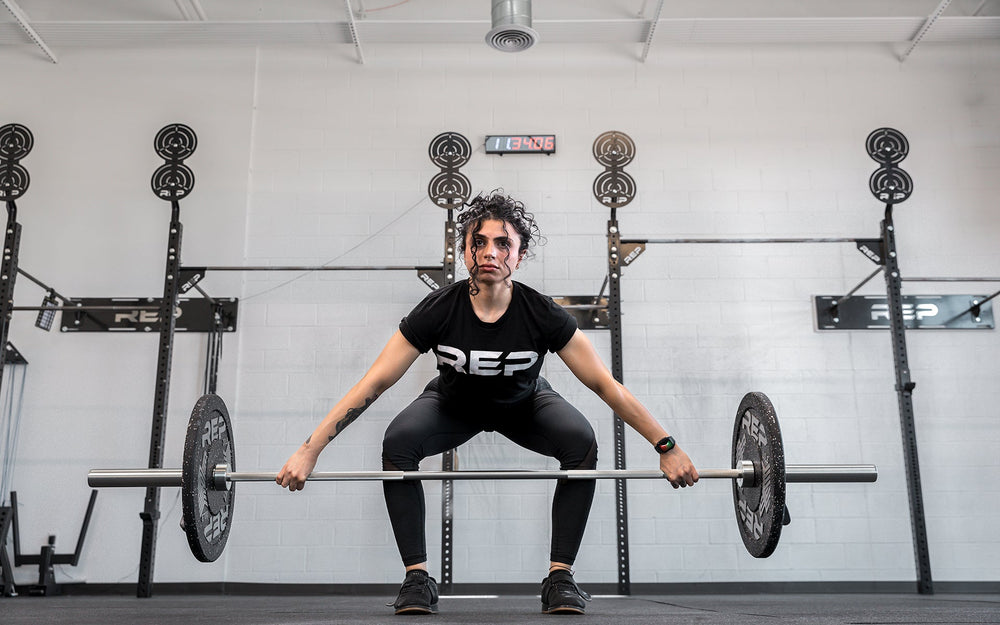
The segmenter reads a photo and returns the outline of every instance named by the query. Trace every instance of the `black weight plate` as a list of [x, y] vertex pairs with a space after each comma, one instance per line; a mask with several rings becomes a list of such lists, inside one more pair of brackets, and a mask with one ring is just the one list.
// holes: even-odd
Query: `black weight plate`
[[30, 177], [26, 169], [22, 166], [11, 161], [5, 164], [0, 164], [0, 201], [15, 201], [21, 198], [27, 190], [30, 183]]
[[468, 200], [471, 193], [471, 182], [462, 174], [456, 171], [444, 171], [435, 175], [431, 180], [428, 187], [428, 194], [432, 201], [438, 206], [445, 209], [455, 209], [461, 206]]
[[617, 208], [630, 203], [634, 198], [636, 191], [636, 185], [634, 180], [627, 172], [617, 169], [603, 171], [595, 180], [593, 186], [593, 192], [596, 199], [606, 206]]
[[907, 156], [909, 148], [908, 141], [902, 133], [892, 128], [879, 128], [872, 132], [866, 139], [866, 149], [870, 157], [883, 164], [896, 164], [900, 162]]
[[772, 554], [777, 546], [781, 531], [785, 507], [785, 466], [781, 433], [773, 406], [770, 401], [763, 393], [753, 392], [745, 395], [740, 404], [734, 426], [732, 460], [734, 468], [738, 468], [743, 460], [750, 460], [754, 465], [756, 478], [754, 485], [740, 484], [738, 480], [733, 481], [733, 494], [737, 521], [742, 539], [749, 553], [756, 558], [765, 558]]
[[6, 124], [0, 128], [0, 160], [15, 161], [24, 158], [31, 150], [33, 146], [33, 136], [29, 129], [22, 125], [18, 124]]
[[617, 131], [607, 131], [596, 138], [592, 148], [595, 159], [604, 167], [619, 168], [624, 167], [632, 161], [635, 155], [635, 144], [629, 136]]
[[153, 192], [157, 197], [166, 201], [172, 201], [179, 200], [187, 196], [193, 188], [195, 182], [193, 173], [187, 166], [180, 162], [169, 162], [157, 168], [152, 177], [151, 184]]
[[154, 140], [154, 149], [158, 155], [168, 161], [179, 161], [191, 156], [197, 147], [197, 137], [191, 128], [183, 124], [170, 124], [161, 129], [157, 134]]
[[429, 157], [435, 165], [444, 169], [456, 169], [466, 164], [471, 156], [471, 144], [463, 135], [453, 132], [446, 132], [438, 135], [429, 143]]
[[197, 401], [192, 411], [189, 421], [184, 445], [181, 487], [184, 529], [193, 555], [201, 562], [214, 562], [224, 551], [230, 530], [235, 500], [235, 484], [230, 484], [228, 490], [216, 489], [214, 483], [214, 469], [217, 464], [227, 464], [230, 471], [236, 471], [235, 456], [230, 418], [223, 400], [215, 394], [205, 394]]
[[907, 172], [899, 168], [888, 166], [883, 166], [875, 171], [870, 178], [869, 184], [871, 193], [881, 201], [892, 204], [898, 204], [909, 198], [913, 190], [913, 181]]

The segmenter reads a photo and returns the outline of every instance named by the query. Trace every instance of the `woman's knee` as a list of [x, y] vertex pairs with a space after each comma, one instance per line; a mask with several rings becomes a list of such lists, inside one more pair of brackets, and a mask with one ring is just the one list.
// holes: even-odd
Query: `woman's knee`
[[587, 470], [596, 469], [598, 448], [596, 436], [592, 428], [588, 427], [579, 431], [573, 432], [573, 436], [568, 438], [566, 447], [562, 450], [559, 459], [562, 470]]
[[382, 456], [383, 470], [402, 470], [407, 471], [418, 470], [420, 461], [425, 457], [423, 453], [423, 443], [428, 429], [433, 428], [436, 417], [439, 413], [440, 395], [432, 386], [436, 384], [436, 378], [425, 388], [424, 392], [399, 413], [390, 423], [385, 431], [382, 446]]
[[394, 471], [392, 470], [411, 471], [418, 470], [421, 457], [419, 449], [414, 446], [415, 437], [403, 427], [393, 427], [397, 424], [393, 422], [387, 429], [384, 436], [382, 446], [382, 470]]
[[556, 457], [559, 462], [562, 470], [593, 469], [597, 467], [597, 438], [592, 426], [584, 415], [554, 390], [547, 389], [537, 392], [534, 399], [535, 417], [532, 426], [537, 434], [545, 438], [551, 446], [551, 452], [546, 454]]

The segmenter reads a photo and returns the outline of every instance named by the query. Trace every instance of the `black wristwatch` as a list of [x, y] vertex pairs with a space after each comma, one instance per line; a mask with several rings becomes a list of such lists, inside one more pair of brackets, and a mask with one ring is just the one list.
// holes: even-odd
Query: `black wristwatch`
[[667, 436], [655, 443], [654, 442], [654, 447], [658, 453], [663, 454], [667, 453], [676, 446], [676, 442], [672, 436]]

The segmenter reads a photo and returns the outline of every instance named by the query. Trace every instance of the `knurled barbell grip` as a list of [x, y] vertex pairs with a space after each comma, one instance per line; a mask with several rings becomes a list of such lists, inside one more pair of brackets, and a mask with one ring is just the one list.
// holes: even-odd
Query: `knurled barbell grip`
[[[663, 479], [664, 475], [659, 471], [631, 470], [556, 470], [516, 471], [406, 471], [317, 472], [310, 475], [309, 481], [395, 481], [418, 480], [481, 480], [504, 479]], [[88, 474], [88, 484], [93, 487], [181, 487], [181, 469], [93, 469]], [[875, 482], [877, 478], [876, 465], [854, 464], [792, 464], [785, 467], [786, 481], [802, 483], [845, 482]], [[229, 472], [225, 465], [218, 465], [215, 474], [216, 486], [230, 482], [268, 482], [276, 480], [277, 473]], [[741, 480], [753, 475], [752, 463], [745, 462], [739, 469], [701, 469], [698, 475], [703, 479], [734, 479]]]

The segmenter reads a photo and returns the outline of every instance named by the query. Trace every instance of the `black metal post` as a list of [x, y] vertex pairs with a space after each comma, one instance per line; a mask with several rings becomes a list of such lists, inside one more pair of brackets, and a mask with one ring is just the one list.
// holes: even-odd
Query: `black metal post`
[[899, 270], [892, 213], [892, 204], [886, 204], [885, 218], [881, 226], [884, 245], [885, 276], [891, 328], [891, 336], [894, 359], [897, 391], [909, 501], [912, 535], [917, 576], [917, 589], [920, 594], [933, 594], [933, 586], [923, 503], [912, 396], [915, 385], [910, 376], [906, 345], [901, 289], [902, 281]]
[[[182, 225], [179, 220], [180, 210], [178, 201], [172, 201], [171, 219], [169, 229], [163, 295], [159, 312], [161, 324], [149, 455], [148, 468], [161, 468], [163, 460], [163, 446], [168, 406], [170, 374], [175, 326], [174, 310], [178, 300]], [[152, 596], [154, 567], [160, 496], [159, 487], [146, 488], [144, 509], [140, 516], [143, 522], [143, 530], [137, 588], [137, 596], [143, 598]]]
[[0, 508], [0, 596], [5, 597], [11, 597], [16, 596], [16, 587], [14, 582], [13, 569], [6, 545], [7, 539], [13, 516], [13, 508], [9, 506], [4, 506]]
[[[441, 581], [440, 588], [442, 593], [449, 594], [453, 591], [453, 534], [454, 524], [453, 505], [454, 489], [452, 480], [442, 480], [442, 524], [441, 547]], [[453, 211], [449, 208], [445, 225], [444, 248], [443, 279], [445, 286], [455, 283], [456, 249], [456, 225], [453, 219]], [[455, 449], [445, 451], [442, 457], [442, 471], [455, 471]]]
[[[15, 202], [7, 201], [6, 206], [8, 216], [5, 232], [3, 257], [0, 263], [0, 349], [7, 345], [10, 326], [13, 310], [13, 299], [14, 287], [18, 271], [17, 265], [21, 230], [21, 225], [17, 223], [17, 208]], [[0, 388], [2, 388], [4, 358], [0, 357]]]
[[[608, 316], [611, 339], [612, 375], [618, 382], [623, 382], [623, 358], [620, 280], [622, 266], [620, 232], [614, 209], [607, 229], [608, 244], [608, 273], [609, 281]], [[627, 484], [625, 479], [615, 479], [618, 569], [618, 593], [622, 595], [630, 595], [630, 577], [627, 500]], [[614, 414], [614, 469], [626, 469], [625, 440], [625, 431], [624, 422], [619, 415]]]
[[221, 308], [218, 304], [214, 304], [212, 312], [213, 328], [208, 334], [207, 341], [205, 377], [203, 388], [204, 393], [216, 394], [217, 388], [219, 362], [221, 358], [223, 336], [222, 315]]
[[[6, 204], [8, 216], [4, 240], [4, 251], [0, 271], [0, 351], [8, 344], [9, 329], [13, 311], [13, 292], [18, 271], [17, 266], [21, 226], [16, 220], [17, 214], [16, 204], [9, 200]], [[0, 508], [0, 577], [2, 577], [2, 596], [7, 597], [16, 596], [16, 591], [10, 559], [6, 549], [7, 532], [15, 512], [13, 506]], [[0, 389], [2, 389], [3, 372], [6, 358], [0, 353]]]

